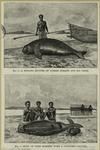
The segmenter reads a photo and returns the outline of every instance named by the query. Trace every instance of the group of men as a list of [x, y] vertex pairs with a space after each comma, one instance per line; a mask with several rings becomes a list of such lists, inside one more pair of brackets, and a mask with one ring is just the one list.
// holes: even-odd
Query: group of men
[[47, 38], [48, 30], [48, 29], [46, 21], [43, 20], [43, 15], [41, 13], [39, 16], [39, 20], [37, 24], [36, 33], [36, 35], [39, 35], [39, 39]]
[[36, 107], [35, 108], [31, 108], [31, 104], [30, 101], [26, 101], [25, 103], [25, 107], [23, 115], [23, 121], [25, 122], [29, 122], [37, 120], [44, 120], [47, 116], [48, 120], [55, 121], [56, 121], [56, 110], [53, 105], [53, 102], [49, 102], [49, 106], [47, 110], [47, 111], [44, 112], [43, 108], [41, 106], [41, 102], [39, 101], [36, 102]]

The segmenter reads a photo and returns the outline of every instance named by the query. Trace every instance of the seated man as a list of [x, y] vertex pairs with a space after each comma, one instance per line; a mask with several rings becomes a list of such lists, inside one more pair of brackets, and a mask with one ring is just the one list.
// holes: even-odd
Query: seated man
[[38, 120], [44, 120], [45, 116], [45, 113], [43, 112], [43, 108], [41, 108], [41, 102], [39, 101], [36, 102], [37, 107], [35, 109], [34, 107], [35, 119], [36, 120], [40, 119]]
[[52, 121], [56, 121], [56, 110], [53, 106], [53, 102], [49, 102], [49, 106], [48, 110], [46, 114], [48, 119]]
[[26, 101], [25, 104], [25, 108], [23, 114], [23, 121], [28, 122], [32, 121], [33, 120], [32, 117], [32, 111], [30, 107], [31, 104], [30, 101]]

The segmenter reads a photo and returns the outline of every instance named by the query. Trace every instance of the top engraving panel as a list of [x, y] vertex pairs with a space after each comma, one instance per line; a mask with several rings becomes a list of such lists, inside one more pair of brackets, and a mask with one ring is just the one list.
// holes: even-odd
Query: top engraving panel
[[98, 56], [98, 3], [83, 3], [49, 2], [34, 2], [36, 3], [30, 2], [5, 2], [3, 5], [4, 15], [2, 14], [3, 18], [2, 27], [2, 38], [4, 42], [4, 67], [7, 68], [97, 68]]

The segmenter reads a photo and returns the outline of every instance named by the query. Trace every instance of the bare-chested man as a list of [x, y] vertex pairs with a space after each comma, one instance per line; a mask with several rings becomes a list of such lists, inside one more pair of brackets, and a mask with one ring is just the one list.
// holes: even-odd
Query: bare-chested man
[[26, 101], [25, 104], [25, 108], [23, 114], [23, 121], [26, 122], [32, 121], [32, 116], [31, 118], [32, 111], [30, 107], [31, 104], [30, 101]]
[[46, 21], [43, 20], [43, 15], [41, 14], [40, 13], [39, 18], [40, 19], [37, 24], [36, 35], [39, 35], [39, 39], [47, 38], [48, 29]]
[[35, 120], [44, 120], [45, 118], [45, 114], [42, 107], [41, 106], [41, 102], [39, 101], [36, 102], [37, 107], [34, 108], [35, 118]]
[[53, 102], [49, 102], [49, 106], [48, 110], [46, 114], [48, 119], [52, 121], [56, 121], [56, 109], [53, 105]]

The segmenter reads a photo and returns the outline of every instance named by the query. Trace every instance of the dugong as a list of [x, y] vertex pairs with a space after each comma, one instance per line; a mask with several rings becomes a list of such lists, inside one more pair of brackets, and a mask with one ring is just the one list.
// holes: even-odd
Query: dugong
[[76, 123], [70, 123], [66, 124], [62, 122], [58, 122], [46, 120], [33, 120], [32, 122], [20, 123], [18, 126], [18, 133], [22, 133], [35, 135], [40, 136], [47, 136], [59, 133], [65, 131], [67, 131], [67, 134], [72, 135], [70, 136], [76, 135], [80, 132], [82, 127], [84, 127], [80, 124]]
[[84, 59], [84, 54], [85, 56], [86, 51], [80, 52], [72, 48], [63, 42], [55, 39], [45, 38], [47, 39], [40, 39], [33, 41], [32, 42], [28, 44], [23, 47], [22, 52], [25, 54], [34, 54], [37, 58], [41, 59], [43, 54], [48, 55], [68, 55], [72, 54], [78, 56], [80, 58]]

